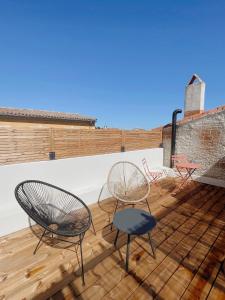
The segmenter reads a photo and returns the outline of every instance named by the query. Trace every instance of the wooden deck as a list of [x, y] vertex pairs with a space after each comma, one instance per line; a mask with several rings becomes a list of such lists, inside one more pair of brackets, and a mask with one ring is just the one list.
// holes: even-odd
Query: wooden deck
[[85, 276], [86, 285], [82, 286], [80, 275], [80, 268], [74, 248], [66, 244], [53, 242], [47, 238], [34, 257], [32, 253], [37, 241], [36, 235], [40, 235], [40, 228], [37, 226], [33, 228], [20, 231], [0, 239], [0, 299], [47, 299], [51, 300], [70, 299], [114, 299], [118, 300], [177, 299], [225, 299], [225, 278], [221, 268], [225, 255], [225, 189], [197, 183], [191, 183], [175, 197], [170, 194], [176, 184], [172, 178], [160, 182], [160, 187], [152, 187], [149, 202], [153, 213], [159, 221], [153, 232], [153, 240], [156, 247], [156, 260], [152, 257], [147, 238], [137, 238], [131, 242], [130, 269], [129, 275], [125, 272], [124, 267], [126, 244], [126, 236], [122, 234], [118, 240], [118, 251], [114, 248], [113, 243], [115, 236], [115, 229], [111, 233], [108, 218], [113, 209], [114, 201], [103, 201], [100, 206], [94, 204], [92, 208], [94, 223], [97, 232], [95, 236], [90, 229], [84, 240]]

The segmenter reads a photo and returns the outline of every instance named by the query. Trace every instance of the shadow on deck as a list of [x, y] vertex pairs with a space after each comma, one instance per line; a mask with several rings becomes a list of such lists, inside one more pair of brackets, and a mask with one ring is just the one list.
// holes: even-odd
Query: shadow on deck
[[[121, 234], [118, 241], [118, 251], [114, 248], [113, 243], [115, 236], [115, 231], [110, 230], [109, 217], [113, 210], [114, 202], [110, 200], [100, 202], [100, 206], [95, 204], [91, 207], [95, 226], [97, 233], [96, 237], [90, 230], [87, 234], [84, 241], [85, 273], [86, 286], [82, 286], [80, 275], [79, 258], [75, 250], [64, 243], [52, 243], [51, 239], [47, 239], [34, 257], [31, 252], [37, 241], [35, 235], [28, 229], [21, 231], [0, 239], [1, 250], [0, 259], [0, 299], [46, 299], [50, 297], [55, 300], [60, 299], [161, 299], [225, 299], [225, 280], [222, 269], [225, 251], [225, 209], [225, 189], [193, 182], [188, 185], [185, 189], [175, 196], [170, 195], [177, 183], [172, 179], [166, 179], [161, 181], [159, 186], [153, 186], [150, 194], [149, 203], [158, 223], [152, 234], [156, 250], [156, 260], [152, 257], [147, 237], [133, 239], [131, 243], [130, 268], [129, 275], [125, 272], [124, 265], [126, 246], [126, 236]], [[36, 225], [33, 229], [36, 235], [40, 235], [40, 228]]]

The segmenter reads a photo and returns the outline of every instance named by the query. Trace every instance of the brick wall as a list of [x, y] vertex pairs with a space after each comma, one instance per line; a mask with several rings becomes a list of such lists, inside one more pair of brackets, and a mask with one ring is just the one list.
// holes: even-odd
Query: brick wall
[[[211, 113], [195, 119], [186, 121], [184, 120], [180, 122], [177, 128], [176, 153], [185, 153], [191, 161], [201, 163], [202, 169], [195, 174], [197, 174], [212, 178], [225, 180], [225, 112], [223, 109], [222, 111]], [[163, 129], [164, 164], [164, 165], [169, 166], [170, 158], [171, 136], [171, 126]]]

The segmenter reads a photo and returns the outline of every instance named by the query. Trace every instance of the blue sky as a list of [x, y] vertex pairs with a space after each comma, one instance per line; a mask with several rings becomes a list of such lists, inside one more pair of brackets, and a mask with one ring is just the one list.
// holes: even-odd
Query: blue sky
[[70, 112], [76, 112], [97, 117], [99, 126], [126, 128], [152, 128], [168, 122], [174, 109], [183, 107], [185, 85], [193, 73], [199, 74], [206, 82], [206, 109], [225, 104], [225, 1], [180, 1], [168, 1], [116, 0], [112, 1], [40, 0], [15, 1], [0, 0], [0, 106], [43, 109]]

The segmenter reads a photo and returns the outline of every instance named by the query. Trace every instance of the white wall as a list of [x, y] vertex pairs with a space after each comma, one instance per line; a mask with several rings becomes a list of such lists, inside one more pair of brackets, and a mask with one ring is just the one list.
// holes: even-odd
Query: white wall
[[[156, 148], [150, 149], [126, 152], [101, 155], [80, 157], [50, 161], [35, 162], [9, 165], [0, 167], [0, 236], [2, 236], [29, 226], [27, 216], [23, 211], [17, 202], [14, 195], [14, 190], [17, 184], [24, 180], [33, 179], [38, 179], [56, 185], [74, 193], [79, 196], [88, 204], [90, 204], [98, 201], [98, 197], [101, 190], [102, 185], [106, 182], [108, 173], [112, 165], [116, 162], [122, 160], [127, 160], [133, 162], [142, 169], [142, 165], [141, 161], [144, 156], [146, 158], [151, 168], [161, 169], [163, 165], [163, 148]], [[107, 193], [104, 193], [104, 197], [107, 197]]]

